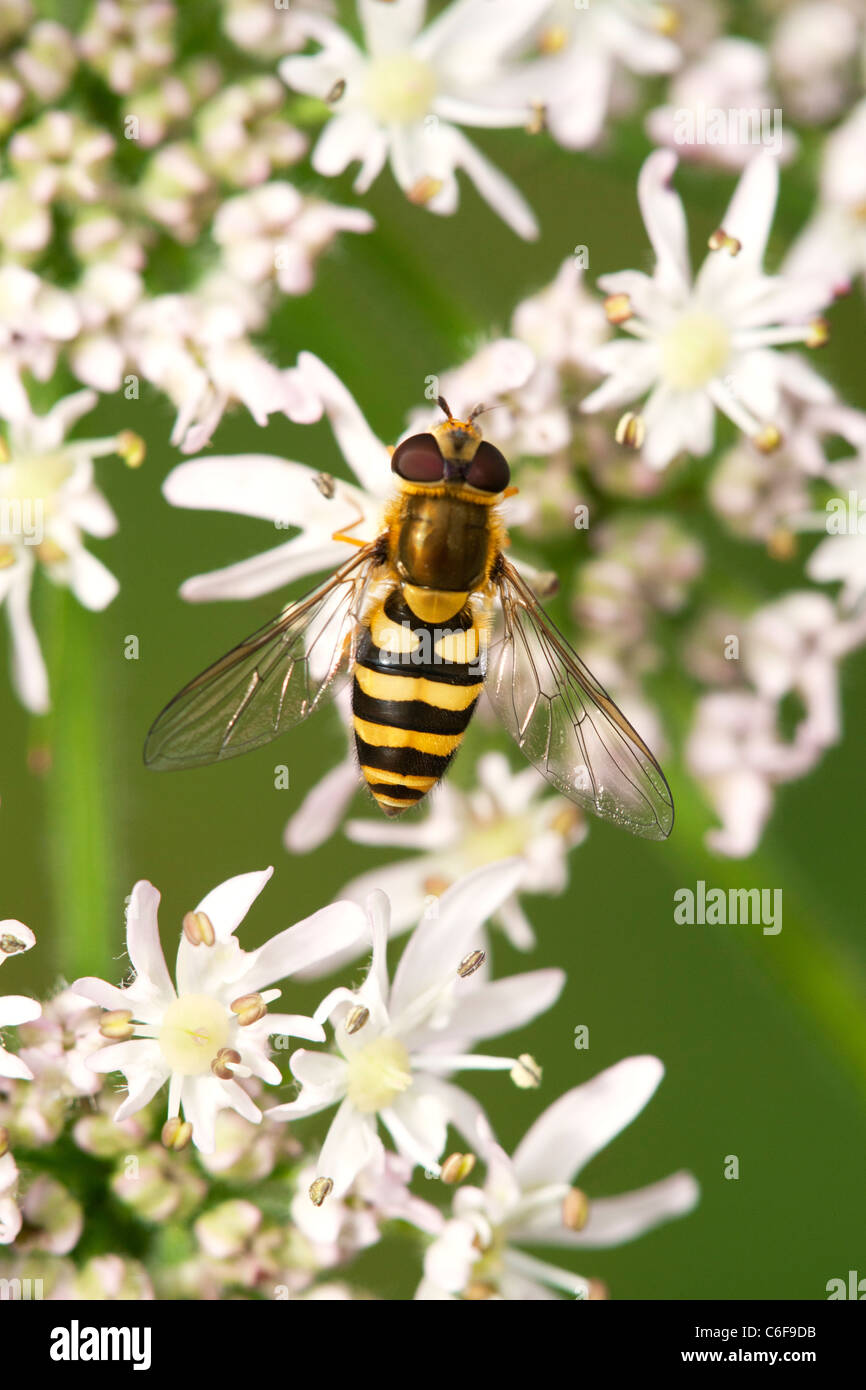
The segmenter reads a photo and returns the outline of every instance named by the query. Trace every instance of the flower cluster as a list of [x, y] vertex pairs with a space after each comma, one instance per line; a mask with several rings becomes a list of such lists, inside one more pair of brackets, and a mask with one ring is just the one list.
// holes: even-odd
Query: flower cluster
[[[598, 1284], [527, 1255], [520, 1244], [587, 1247], [617, 1244], [693, 1208], [696, 1182], [683, 1172], [639, 1191], [593, 1203], [572, 1181], [580, 1168], [645, 1107], [664, 1072], [656, 1058], [632, 1058], [569, 1092], [535, 1121], [511, 1161], [500, 1147], [480, 1104], [450, 1078], [458, 1071], [505, 1071], [524, 1092], [541, 1086], [542, 1070], [531, 1055], [499, 1056], [472, 1050], [479, 1042], [521, 1028], [554, 1003], [565, 981], [560, 970], [542, 970], [492, 981], [480, 943], [484, 921], [511, 895], [520, 877], [519, 861], [506, 860], [460, 877], [414, 929], [391, 981], [385, 956], [391, 904], [379, 890], [364, 905], [338, 901], [246, 952], [234, 935], [272, 872], [243, 874], [216, 887], [183, 920], [173, 982], [160, 945], [156, 888], [140, 881], [128, 899], [127, 949], [134, 976], [121, 988], [95, 978], [79, 979], [45, 1004], [13, 997], [0, 1001], [0, 1022], [21, 1024], [19, 1053], [0, 1053], [0, 1242], [12, 1247], [11, 1278], [40, 1278], [44, 1297], [65, 1298], [350, 1297], [349, 1287], [332, 1279], [397, 1222], [407, 1223], [418, 1239], [418, 1298], [550, 1297], [556, 1289], [580, 1298], [601, 1296]], [[271, 984], [371, 948], [369, 971], [359, 988], [332, 988], [312, 1017], [270, 1009], [281, 991]], [[101, 1182], [108, 1221], [101, 1253], [79, 1263], [75, 1254], [85, 1226], [81, 1185]], [[411, 1190], [416, 1172], [454, 1188], [480, 1163], [488, 1170], [485, 1188], [460, 1187], [452, 1210]], [[148, 1257], [134, 1260], [112, 1247], [114, 1209], [136, 1224]], [[324, 1141], [317, 1145], [287, 1125], [337, 1105]], [[42, 1164], [58, 1141], [73, 1147], [69, 1186]], [[21, 923], [5, 922], [0, 942], [6, 954], [30, 948], [34, 937]], [[269, 1088], [283, 1088], [291, 1077], [301, 1087], [295, 1099], [268, 1105]], [[290, 1049], [294, 1037], [323, 1044], [327, 1020], [334, 1031], [330, 1049]], [[451, 1129], [467, 1149], [445, 1155]], [[108, 1079], [120, 1071], [127, 1082], [122, 1098]], [[288, 1053], [288, 1076], [275, 1064], [282, 1051]]]

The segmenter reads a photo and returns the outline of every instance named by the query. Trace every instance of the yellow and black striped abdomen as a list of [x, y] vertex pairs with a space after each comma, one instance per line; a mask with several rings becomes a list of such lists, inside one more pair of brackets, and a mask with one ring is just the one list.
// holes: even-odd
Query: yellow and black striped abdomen
[[[358, 643], [353, 682], [353, 724], [361, 771], [384, 814], [394, 817], [418, 802], [441, 778], [461, 741], [484, 683], [483, 634], [473, 613], [464, 607], [466, 594], [453, 595], [457, 611], [446, 620], [435, 623], [420, 618], [397, 587], [371, 615]], [[424, 590], [425, 612], [435, 605], [436, 591]], [[447, 612], [447, 596], [441, 593], [439, 607]], [[409, 585], [416, 607], [423, 606]]]

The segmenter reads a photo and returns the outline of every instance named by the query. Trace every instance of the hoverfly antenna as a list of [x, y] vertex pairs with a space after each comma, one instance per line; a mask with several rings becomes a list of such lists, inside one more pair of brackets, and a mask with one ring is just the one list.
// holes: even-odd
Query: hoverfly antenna
[[437, 396], [437, 403], [445, 415], [448, 420], [454, 419], [450, 408], [447, 402], [443, 396]]
[[484, 413], [488, 408], [483, 405], [483, 402], [475, 405], [468, 415], [468, 420], [470, 424], [480, 415]]

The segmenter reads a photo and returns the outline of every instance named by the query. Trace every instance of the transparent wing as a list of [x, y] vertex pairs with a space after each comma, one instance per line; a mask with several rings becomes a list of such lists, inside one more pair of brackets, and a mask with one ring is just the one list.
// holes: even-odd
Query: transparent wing
[[498, 583], [504, 621], [502, 636], [491, 642], [486, 689], [496, 711], [526, 757], [565, 796], [587, 810], [646, 838], [665, 839], [671, 832], [674, 813], [670, 788], [651, 751], [540, 607], [532, 591], [511, 564], [505, 560]]
[[365, 547], [327, 581], [285, 610], [190, 682], [162, 711], [149, 731], [144, 750], [145, 765], [156, 770], [188, 768], [221, 761], [266, 744], [288, 728], [309, 717], [352, 664], [359, 609], [378, 555], [375, 545]]

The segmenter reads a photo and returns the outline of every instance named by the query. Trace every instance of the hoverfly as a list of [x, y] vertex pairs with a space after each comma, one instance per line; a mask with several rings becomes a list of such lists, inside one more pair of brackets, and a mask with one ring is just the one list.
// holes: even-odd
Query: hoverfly
[[648, 839], [667, 838], [674, 819], [669, 785], [650, 750], [542, 609], [531, 587], [505, 555], [506, 533], [497, 508], [510, 485], [509, 463], [474, 424], [481, 408], [458, 420], [440, 397], [445, 420], [430, 431], [404, 439], [391, 455], [396, 491], [388, 507], [383, 530], [314, 590], [293, 604], [186, 685], [157, 718], [146, 740], [145, 763], [158, 770], [216, 763], [263, 745], [311, 715], [344, 678], [351, 676], [353, 732], [361, 775], [386, 816], [396, 816], [420, 801], [439, 782], [461, 742], [482, 689], [525, 756], [567, 799]]

